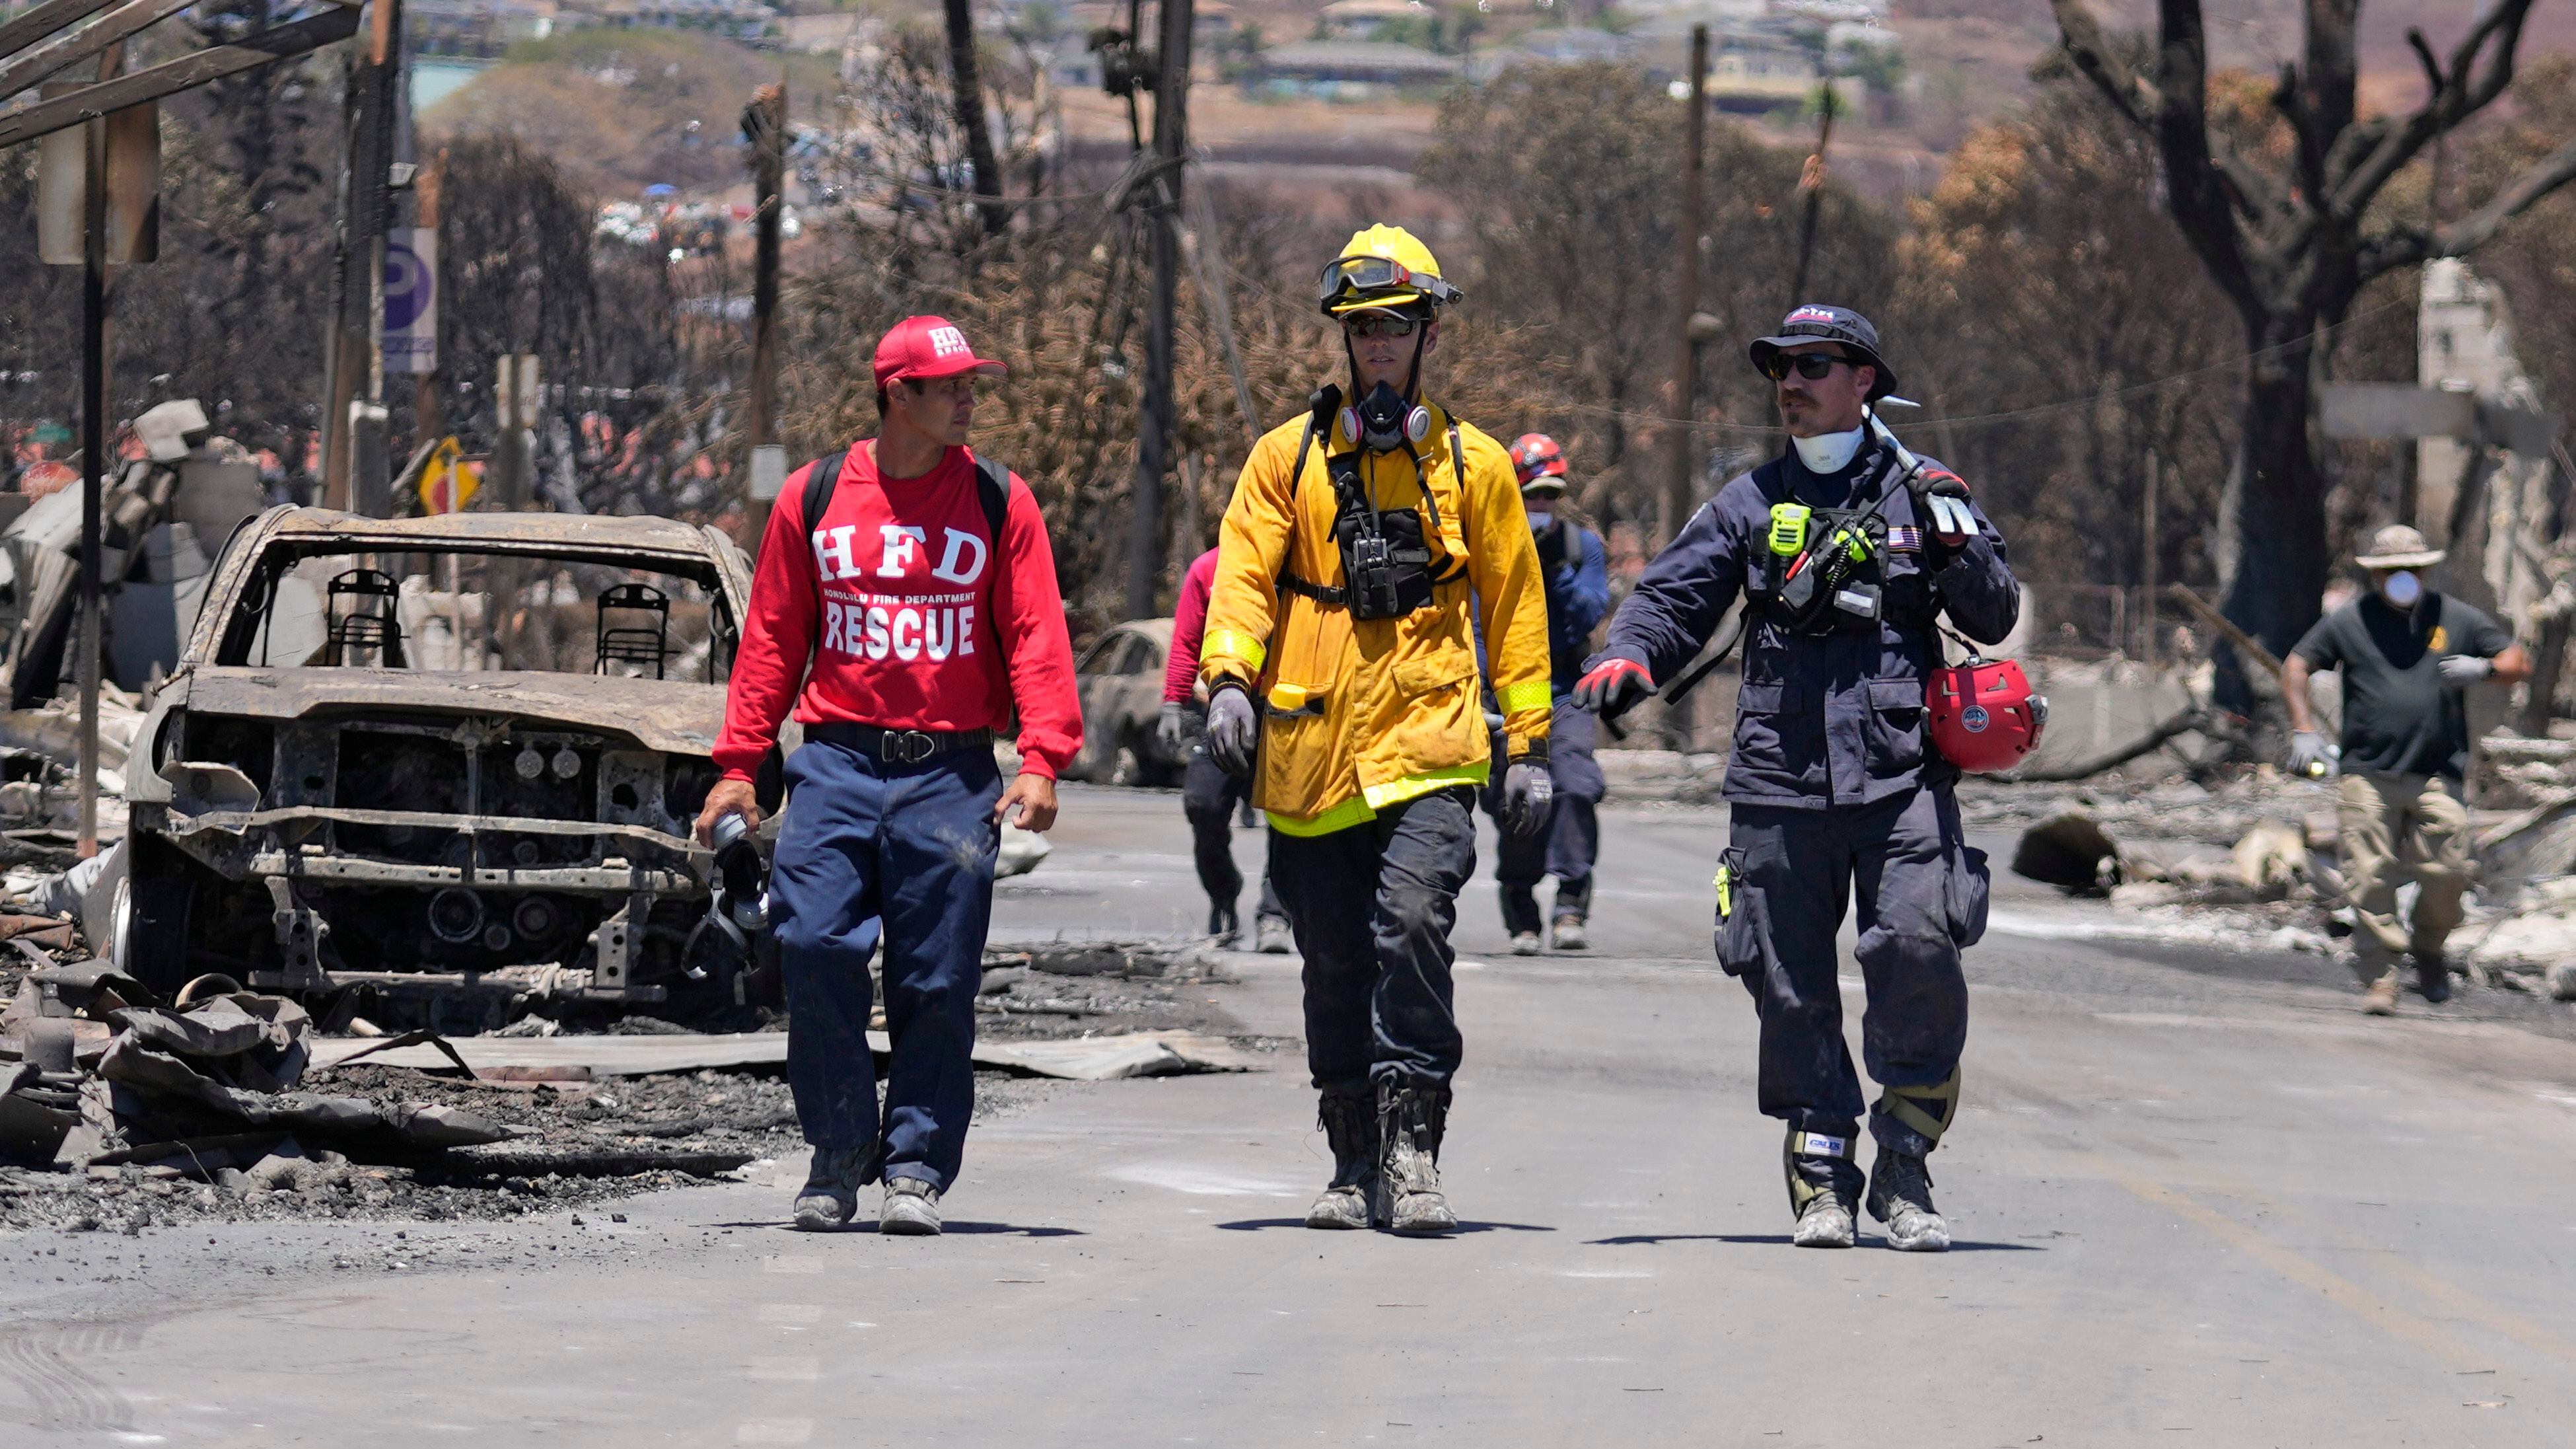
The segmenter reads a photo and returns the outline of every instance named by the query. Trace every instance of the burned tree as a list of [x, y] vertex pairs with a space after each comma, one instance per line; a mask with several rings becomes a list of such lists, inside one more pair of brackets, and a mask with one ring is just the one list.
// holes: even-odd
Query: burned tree
[[997, 203], [1001, 193], [1001, 172], [994, 150], [985, 108], [984, 91], [978, 72], [975, 35], [969, 0], [944, 0], [944, 14], [957, 122], [967, 144], [972, 189], [979, 197], [997, 199], [978, 204], [984, 232], [995, 235], [1008, 228], [1009, 209]]
[[[2373, 278], [2435, 258], [2466, 255], [2492, 238], [2504, 223], [2576, 175], [2576, 141], [2537, 160], [2452, 221], [2429, 224], [2374, 214], [2373, 204], [2396, 177], [2433, 145], [2496, 102], [2511, 87], [2529, 0], [2492, 0], [2444, 58], [2417, 29], [2408, 33], [2429, 92], [2414, 111], [2363, 118], [2357, 105], [2359, 0], [2306, 0], [2302, 56], [2281, 68], [2268, 98], [2271, 122], [2288, 140], [2277, 163], [2213, 107], [2199, 0], [2161, 0], [2154, 50], [2136, 52], [2107, 39], [2087, 0], [2051, 0], [2066, 51], [2126, 121], [2153, 137], [2161, 157], [2170, 214], [2244, 326], [2249, 351], [2238, 454], [2223, 503], [2220, 560], [2227, 615], [2276, 652], [2286, 651], [2315, 619], [2331, 567], [2326, 524], [2327, 479], [2319, 462], [2312, 403], [2328, 349], [2321, 344]], [[2241, 674], [2226, 681], [2231, 703], [2248, 702]]]

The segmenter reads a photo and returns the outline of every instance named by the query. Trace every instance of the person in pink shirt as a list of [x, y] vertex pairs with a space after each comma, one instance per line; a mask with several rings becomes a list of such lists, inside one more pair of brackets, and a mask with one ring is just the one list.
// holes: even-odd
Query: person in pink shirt
[[[1184, 576], [1178, 599], [1158, 727], [1160, 741], [1169, 753], [1185, 757], [1182, 803], [1192, 831], [1197, 872], [1211, 903], [1208, 932], [1220, 945], [1233, 946], [1240, 938], [1238, 900], [1244, 881], [1231, 855], [1230, 821], [1250, 789], [1250, 777], [1231, 777], [1208, 756], [1202, 739], [1205, 721], [1198, 682], [1199, 655], [1219, 553], [1211, 548], [1194, 561]], [[1285, 955], [1292, 943], [1288, 921], [1265, 870], [1256, 922], [1256, 949]]]
[[[794, 1212], [799, 1229], [837, 1229], [855, 1214], [858, 1188], [881, 1176], [886, 1183], [881, 1232], [938, 1234], [940, 1194], [955, 1182], [972, 1108], [971, 1046], [1001, 822], [1043, 833], [1057, 817], [1055, 777], [1080, 748], [1082, 726], [1062, 602], [1041, 509], [1023, 481], [967, 448], [978, 379], [1003, 374], [943, 318], [909, 317], [885, 336], [874, 358], [881, 433], [791, 474], [770, 517], [730, 679], [727, 718], [713, 755], [724, 774], [698, 817], [698, 838], [710, 844], [724, 815], [759, 822], [754, 780], [792, 708], [805, 742], [784, 764], [790, 806], [772, 860], [769, 907], [789, 1004], [789, 1079], [813, 1160]], [[892, 1058], [881, 1117], [866, 1030], [873, 998], [868, 965], [881, 934]], [[992, 745], [1017, 710], [1020, 771], [1005, 789]]]

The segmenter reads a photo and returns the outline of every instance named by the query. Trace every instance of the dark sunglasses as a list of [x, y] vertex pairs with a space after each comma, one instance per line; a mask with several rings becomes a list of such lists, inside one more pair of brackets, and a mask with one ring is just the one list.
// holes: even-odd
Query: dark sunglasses
[[1772, 354], [1761, 364], [1760, 371], [1774, 382], [1785, 380], [1792, 370], [1805, 380], [1820, 380], [1828, 376], [1836, 365], [1851, 365], [1851, 359], [1840, 355], [1813, 353], [1792, 354], [1781, 352]]
[[1382, 312], [1362, 312], [1348, 315], [1343, 321], [1349, 336], [1358, 338], [1387, 337], [1400, 339], [1412, 336], [1421, 324], [1420, 319]]

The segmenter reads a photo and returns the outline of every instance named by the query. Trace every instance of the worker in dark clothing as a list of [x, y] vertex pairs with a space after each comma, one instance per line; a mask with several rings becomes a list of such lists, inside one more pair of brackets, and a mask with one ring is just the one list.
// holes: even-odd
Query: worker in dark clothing
[[[2371, 577], [2370, 592], [2319, 620], [2285, 660], [2281, 683], [2293, 733], [2292, 773], [2315, 777], [2338, 773], [2339, 840], [2347, 898], [2355, 917], [2352, 964], [2365, 989], [2362, 1011], [2387, 1016], [2397, 1009], [2399, 959], [2412, 955], [2422, 997], [2437, 1004], [2450, 997], [2447, 935], [2460, 923], [2470, 867], [2463, 781], [2470, 740], [2463, 693], [2480, 682], [2511, 685], [2531, 673], [2527, 654], [2493, 617], [2424, 586], [2419, 573], [2443, 561], [2417, 530], [2401, 525], [2379, 529], [2370, 552], [2354, 559]], [[2340, 760], [2330, 757], [2308, 693], [2313, 671], [2339, 669], [2343, 695]], [[2400, 920], [2395, 893], [2406, 878], [2419, 887], [2409, 920]]]
[[1740, 594], [1750, 610], [1733, 748], [1722, 792], [1731, 805], [1731, 841], [1718, 870], [1719, 963], [1745, 982], [1760, 1012], [1759, 1109], [1788, 1123], [1785, 1169], [1799, 1246], [1850, 1247], [1863, 1186], [1854, 1151], [1864, 1100], [1843, 1036], [1836, 937], [1856, 893], [1859, 964], [1867, 995], [1862, 1061], [1883, 1092], [1867, 1113], [1878, 1149], [1864, 1199], [1895, 1249], [1942, 1251], [1948, 1227], [1933, 1206], [1925, 1160], [1956, 1115], [1968, 1001], [1959, 956], [1983, 931], [1989, 882], [1982, 854], [1965, 846], [1953, 787], [1959, 771], [1929, 745], [1925, 681], [1943, 662], [1938, 616], [1979, 642], [1999, 642], [2015, 624], [2020, 600], [2001, 537], [1954, 474], [1927, 459], [1905, 467], [1866, 409], [1896, 387], [1869, 321], [1844, 308], [1803, 304], [1749, 351], [1768, 379], [1793, 446], [1781, 456], [1727, 482], [1643, 573], [1572, 696], [1580, 708], [1616, 710], [1643, 698], [1697, 655]]
[[[966, 447], [979, 378], [1000, 375], [1003, 365], [976, 356], [959, 329], [937, 317], [912, 317], [888, 332], [874, 358], [881, 433], [790, 474], [763, 540], [714, 758], [723, 773], [696, 822], [705, 843], [727, 813], [758, 824], [754, 781], [792, 707], [805, 741], [784, 763], [788, 812], [776, 846], [768, 899], [789, 1009], [788, 1076], [813, 1161], [793, 1213], [800, 1230], [838, 1229], [855, 1214], [858, 1188], [883, 1177], [882, 1233], [937, 1235], [940, 1195], [955, 1182], [972, 1111], [975, 1014], [1002, 821], [1043, 833], [1057, 817], [1054, 778], [1080, 748], [1082, 724], [1062, 603], [1042, 512], [1024, 482]], [[882, 938], [891, 1057], [881, 1118], [867, 1029], [872, 992], [868, 961]], [[1019, 773], [1005, 788], [992, 744], [1017, 708]]]
[[[1183, 809], [1192, 831], [1196, 870], [1210, 901], [1208, 933], [1217, 945], [1233, 947], [1240, 938], [1238, 906], [1243, 880], [1232, 854], [1231, 833], [1233, 814], [1249, 797], [1250, 777], [1230, 775], [1216, 764], [1205, 749], [1204, 691], [1198, 680], [1200, 651], [1219, 552], [1211, 548], [1194, 561], [1184, 577], [1177, 602], [1157, 735], [1165, 750], [1184, 759]], [[1291, 928], [1265, 868], [1256, 921], [1256, 950], [1283, 955], [1290, 949]]]
[[1561, 951], [1584, 951], [1598, 835], [1596, 810], [1606, 785], [1593, 755], [1596, 720], [1567, 701], [1596, 628], [1608, 610], [1606, 551], [1601, 537], [1565, 512], [1568, 466], [1561, 447], [1546, 434], [1530, 433], [1517, 439], [1510, 450], [1540, 562], [1548, 609], [1553, 719], [1548, 767], [1554, 782], [1553, 816], [1545, 833], [1524, 838], [1501, 832], [1495, 873], [1514, 953], [1531, 956], [1542, 949], [1536, 886], [1544, 875], [1558, 881], [1550, 927], [1553, 947]]

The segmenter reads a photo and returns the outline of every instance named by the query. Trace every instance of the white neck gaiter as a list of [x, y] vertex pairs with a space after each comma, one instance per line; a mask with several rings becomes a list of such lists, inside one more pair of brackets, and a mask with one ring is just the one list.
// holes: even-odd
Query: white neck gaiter
[[1836, 474], [1848, 466], [1859, 450], [1865, 435], [1864, 430], [1856, 428], [1847, 432], [1810, 437], [1793, 437], [1792, 441], [1803, 465], [1810, 471], [1820, 475]]

